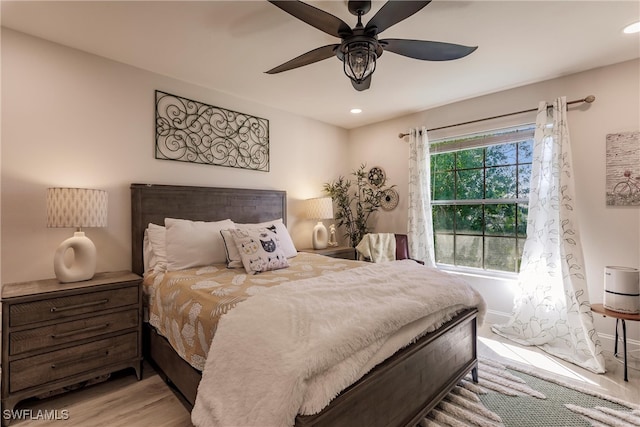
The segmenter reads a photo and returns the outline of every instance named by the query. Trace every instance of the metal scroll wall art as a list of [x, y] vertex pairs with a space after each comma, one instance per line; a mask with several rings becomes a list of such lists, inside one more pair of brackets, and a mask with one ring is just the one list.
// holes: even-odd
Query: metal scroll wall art
[[155, 158], [161, 159], [222, 166], [262, 171], [269, 171], [269, 124], [268, 120], [206, 104], [155, 90], [156, 116], [156, 143]]

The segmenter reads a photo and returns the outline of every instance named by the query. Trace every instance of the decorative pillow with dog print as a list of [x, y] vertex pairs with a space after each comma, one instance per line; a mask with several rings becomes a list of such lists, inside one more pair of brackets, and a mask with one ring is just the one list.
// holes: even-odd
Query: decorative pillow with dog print
[[277, 234], [267, 228], [249, 229], [238, 228], [229, 230], [243, 263], [245, 269], [248, 274], [255, 274], [261, 272], [275, 270], [290, 267], [287, 259], [278, 239]]

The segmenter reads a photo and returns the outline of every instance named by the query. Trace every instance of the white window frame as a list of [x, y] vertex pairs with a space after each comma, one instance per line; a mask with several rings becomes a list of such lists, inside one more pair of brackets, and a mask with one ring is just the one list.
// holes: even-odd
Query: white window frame
[[[519, 142], [533, 140], [535, 128], [535, 124], [529, 123], [522, 125], [461, 135], [440, 138], [430, 141], [430, 154], [432, 155], [465, 150]], [[518, 273], [514, 272], [440, 263], [436, 263], [437, 268], [448, 271], [468, 275], [507, 279], [515, 279]], [[530, 198], [489, 199], [465, 199], [443, 200], [431, 200], [432, 205], [459, 205], [500, 204], [528, 204]], [[484, 249], [485, 224], [483, 224], [482, 239]], [[433, 196], [433, 170], [431, 176], [432, 187], [430, 191]], [[483, 248], [483, 266], [485, 262], [485, 254]], [[483, 164], [483, 170], [487, 171], [487, 166]], [[452, 234], [455, 242], [455, 229]], [[517, 236], [517, 230], [514, 239], [522, 238]], [[434, 228], [434, 239], [437, 231]], [[522, 163], [516, 163], [516, 167]]]

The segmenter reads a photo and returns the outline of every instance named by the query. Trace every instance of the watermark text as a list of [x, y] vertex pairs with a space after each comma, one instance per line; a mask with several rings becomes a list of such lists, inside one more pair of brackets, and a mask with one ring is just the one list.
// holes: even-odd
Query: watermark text
[[33, 420], [50, 421], [67, 420], [70, 418], [69, 414], [69, 410], [65, 409], [59, 410], [44, 410], [22, 409], [14, 409], [12, 410], [6, 409], [2, 411], [2, 418], [6, 420]]

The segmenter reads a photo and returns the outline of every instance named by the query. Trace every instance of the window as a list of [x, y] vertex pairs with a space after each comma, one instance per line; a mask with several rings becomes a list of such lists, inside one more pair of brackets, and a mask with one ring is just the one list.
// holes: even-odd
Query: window
[[436, 263], [445, 265], [517, 273], [526, 236], [526, 229], [533, 145], [533, 126], [527, 126], [431, 142], [431, 164], [432, 206]]

